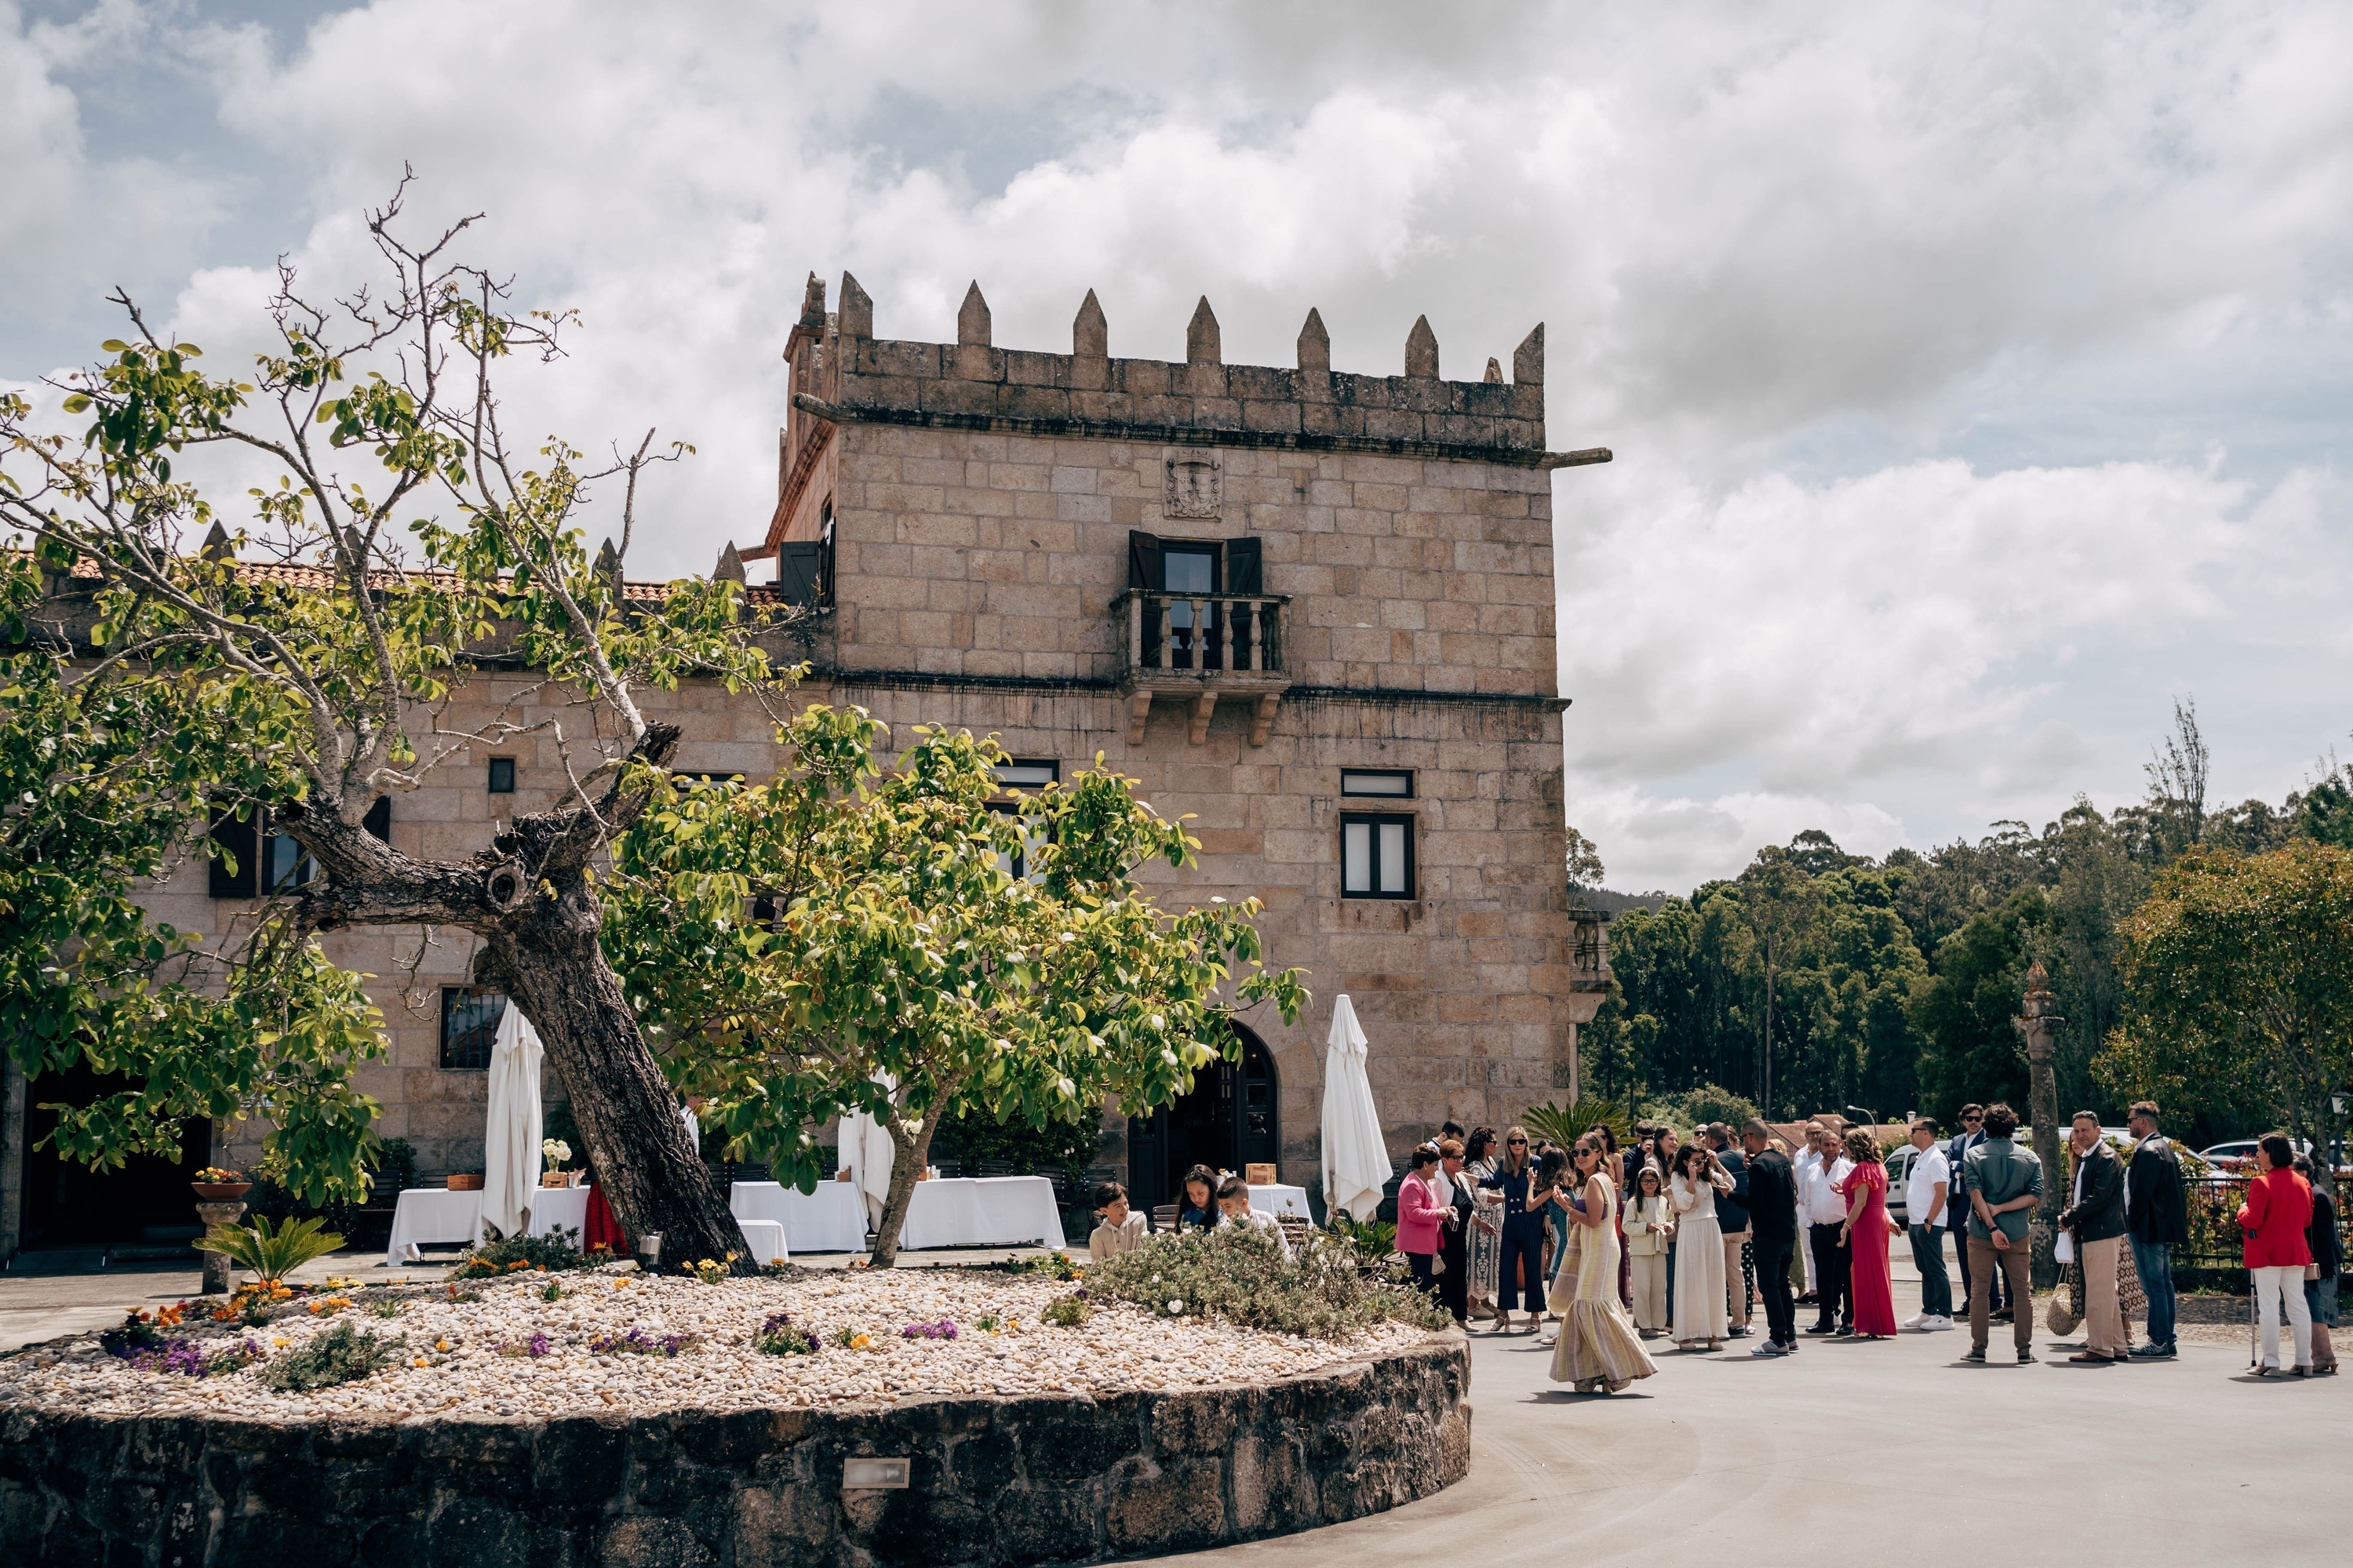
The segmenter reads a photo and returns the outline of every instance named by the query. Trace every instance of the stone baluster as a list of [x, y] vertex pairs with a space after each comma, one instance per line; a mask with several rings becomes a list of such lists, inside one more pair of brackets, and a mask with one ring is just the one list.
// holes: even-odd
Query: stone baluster
[[1160, 632], [1159, 668], [1165, 671], [1174, 668], [1174, 635], [1173, 599], [1164, 595], [1157, 598], [1161, 620]]
[[1197, 598], [1188, 600], [1191, 609], [1191, 636], [1188, 668], [1198, 672], [1208, 668], [1207, 642], [1209, 633], [1204, 601]]
[[1139, 592], [1130, 594], [1128, 600], [1128, 654], [1131, 669], [1142, 668], [1144, 663], [1143, 624], [1144, 595]]

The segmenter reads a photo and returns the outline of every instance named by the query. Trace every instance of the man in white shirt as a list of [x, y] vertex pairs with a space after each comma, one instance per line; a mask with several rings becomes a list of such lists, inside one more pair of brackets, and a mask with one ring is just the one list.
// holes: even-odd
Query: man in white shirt
[[1808, 1197], [1810, 1171], [1820, 1161], [1819, 1142], [1823, 1129], [1819, 1121], [1806, 1123], [1802, 1142], [1791, 1154], [1792, 1174], [1797, 1194], [1799, 1252], [1802, 1258], [1805, 1277], [1805, 1289], [1798, 1299], [1799, 1305], [1818, 1300], [1817, 1268], [1810, 1244], [1810, 1217]]
[[1850, 1271], [1852, 1253], [1841, 1238], [1848, 1201], [1835, 1189], [1853, 1169], [1852, 1162], [1840, 1152], [1840, 1135], [1825, 1127], [1817, 1139], [1818, 1157], [1807, 1172], [1805, 1189], [1810, 1249], [1815, 1259], [1818, 1299], [1818, 1321], [1807, 1332], [1847, 1337], [1852, 1334], [1852, 1303]]
[[1937, 1127], [1934, 1120], [1923, 1117], [1912, 1123], [1911, 1141], [1916, 1152], [1907, 1177], [1905, 1198], [1909, 1242], [1921, 1280], [1923, 1310], [1904, 1325], [1925, 1332], [1953, 1329], [1951, 1287], [1943, 1255], [1942, 1232], [1951, 1188], [1949, 1163], [1936, 1140]]

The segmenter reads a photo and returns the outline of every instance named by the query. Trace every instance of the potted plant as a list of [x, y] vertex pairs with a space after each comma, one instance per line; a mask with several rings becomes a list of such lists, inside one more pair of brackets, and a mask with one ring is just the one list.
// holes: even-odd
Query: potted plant
[[561, 1168], [573, 1156], [568, 1142], [554, 1138], [543, 1141], [542, 1151], [546, 1164], [541, 1181], [543, 1187], [565, 1187], [573, 1184], [572, 1174]]
[[242, 1173], [233, 1170], [209, 1166], [196, 1171], [191, 1184], [198, 1198], [206, 1203], [236, 1201], [248, 1191], [252, 1184]]

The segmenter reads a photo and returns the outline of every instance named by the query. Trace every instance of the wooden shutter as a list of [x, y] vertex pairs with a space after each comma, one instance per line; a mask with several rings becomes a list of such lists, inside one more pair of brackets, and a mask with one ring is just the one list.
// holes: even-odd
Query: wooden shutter
[[1158, 536], [1140, 531], [1130, 531], [1130, 588], [1155, 591], [1166, 590], [1166, 580], [1161, 541]]
[[387, 795], [378, 797], [363, 819], [362, 825], [364, 830], [388, 845], [391, 818], [391, 797]]
[[255, 897], [258, 885], [259, 809], [256, 807], [240, 822], [232, 809], [223, 809], [213, 817], [209, 837], [234, 859], [234, 867], [217, 858], [209, 861], [209, 894], [216, 899], [249, 899]]
[[778, 568], [777, 585], [787, 602], [797, 606], [814, 607], [825, 602], [827, 586], [825, 567], [828, 550], [823, 542], [787, 543], [778, 546]]
[[1261, 541], [1253, 537], [1232, 540], [1225, 545], [1224, 574], [1225, 578], [1224, 591], [1230, 594], [1257, 595], [1264, 593]]

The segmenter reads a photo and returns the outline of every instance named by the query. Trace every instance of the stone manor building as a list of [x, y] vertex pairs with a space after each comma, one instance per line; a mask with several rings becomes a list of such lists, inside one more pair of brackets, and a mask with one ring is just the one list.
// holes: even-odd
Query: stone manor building
[[[917, 722], [995, 733], [1015, 759], [1006, 783], [1030, 788], [1103, 761], [1136, 777], [1164, 816], [1190, 815], [1203, 863], [1163, 889], [1174, 903], [1258, 896], [1268, 963], [1309, 969], [1315, 1006], [1292, 1028], [1270, 1014], [1244, 1020], [1242, 1061], [1207, 1072], [1185, 1101], [1136, 1121], [1107, 1114], [1102, 1163], [1124, 1169], [1140, 1203], [1162, 1201], [1186, 1166], [1278, 1163], [1284, 1182], [1316, 1185], [1323, 1068], [1333, 997], [1347, 992], [1369, 1037], [1371, 1084], [1397, 1154], [1444, 1120], [1505, 1124], [1532, 1104], [1575, 1096], [1577, 1036], [1607, 984], [1601, 925], [1567, 905], [1550, 471], [1609, 455], [1546, 450], [1541, 326], [1481, 380], [1445, 381], [1426, 320], [1408, 338], [1401, 376], [1334, 372], [1323, 321], [1309, 311], [1292, 369], [1225, 364], [1208, 301], [1191, 318], [1183, 363], [1111, 357], [1106, 319], [1090, 292], [1067, 353], [997, 348], [978, 286], [965, 297], [954, 344], [878, 340], [868, 295], [846, 274], [832, 310], [814, 277], [786, 348], [791, 395], [780, 441], [777, 502], [759, 544], [723, 552], [717, 571], [810, 611], [777, 652], [814, 666], [804, 700], [863, 705], [903, 736]], [[489, 1043], [503, 1000], [468, 984], [470, 938], [387, 931], [334, 933], [330, 956], [374, 974], [392, 1048], [357, 1079], [427, 1174], [480, 1167]], [[97, 1089], [59, 1079], [31, 1086], [12, 1072], [0, 1124], [0, 1257], [22, 1244], [153, 1240], [184, 1256], [188, 1170], [209, 1160], [251, 1166], [258, 1128], [218, 1149], [195, 1123], [182, 1169], [153, 1161], [96, 1177], [28, 1147], [44, 1129], [34, 1101]], [[551, 741], [530, 736], [439, 769], [375, 824], [408, 854], [460, 859], [483, 843], [491, 822], [554, 804], [564, 776]], [[649, 712], [682, 725], [681, 772], [765, 776], [781, 761], [766, 717], [713, 686], [643, 694]], [[211, 934], [252, 913], [253, 876], [300, 875], [298, 846], [261, 826], [244, 840], [242, 878], [195, 861], [152, 891], [157, 918]], [[461, 700], [487, 715], [530, 684], [522, 674], [485, 673]]]

